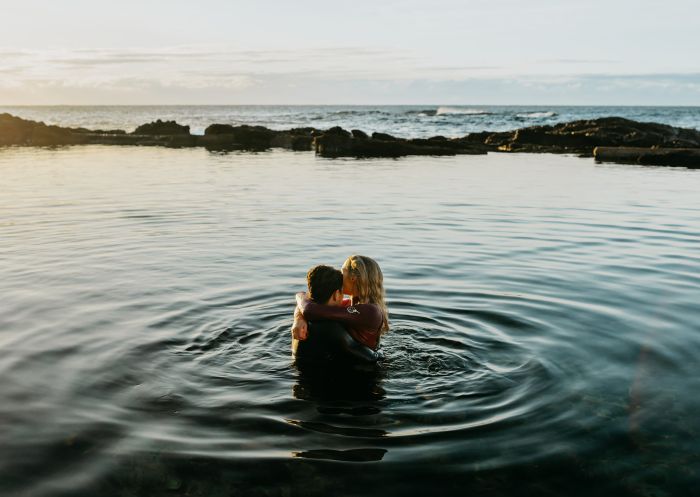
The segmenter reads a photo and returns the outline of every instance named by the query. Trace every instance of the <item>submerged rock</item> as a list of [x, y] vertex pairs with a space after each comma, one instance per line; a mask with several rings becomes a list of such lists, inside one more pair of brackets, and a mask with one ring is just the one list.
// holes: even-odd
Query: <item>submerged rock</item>
[[672, 166], [679, 166], [693, 168], [700, 168], [700, 148], [654, 148], [632, 147], [597, 147], [594, 151], [595, 160], [599, 162], [608, 162], [647, 165]]

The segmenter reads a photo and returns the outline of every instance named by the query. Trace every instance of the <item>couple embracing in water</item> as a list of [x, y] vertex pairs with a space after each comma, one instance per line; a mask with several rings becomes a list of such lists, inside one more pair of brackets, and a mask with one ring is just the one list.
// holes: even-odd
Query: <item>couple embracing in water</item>
[[365, 256], [353, 255], [347, 259], [340, 270], [324, 265], [314, 266], [307, 274], [308, 291], [296, 294], [297, 303], [292, 330], [292, 352], [298, 361], [372, 364], [382, 357], [378, 349], [381, 335], [389, 329], [382, 272], [375, 260]]

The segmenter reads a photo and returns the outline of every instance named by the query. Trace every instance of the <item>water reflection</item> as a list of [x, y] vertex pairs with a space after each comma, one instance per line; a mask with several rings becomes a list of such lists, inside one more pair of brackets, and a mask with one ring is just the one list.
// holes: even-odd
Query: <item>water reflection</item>
[[[329, 401], [363, 402], [361, 401], [375, 402], [384, 398], [386, 393], [382, 385], [385, 376], [385, 372], [381, 366], [369, 367], [354, 365], [335, 366], [331, 364], [297, 361], [294, 366], [298, 373], [292, 392], [295, 398], [323, 403]], [[358, 412], [359, 407], [350, 405], [349, 409], [353, 412]]]
[[[698, 314], [700, 210], [696, 208], [700, 177], [695, 172], [595, 166], [573, 157], [501, 156], [354, 162], [316, 160], [311, 154], [210, 154], [200, 151], [86, 148], [79, 149], [3, 151], [0, 209], [9, 221], [0, 224], [0, 286], [5, 312], [0, 313], [0, 421], [6, 421], [0, 452], [0, 495], [50, 495], [331, 496], [340, 485], [351, 495], [692, 495], [698, 481], [698, 357], [700, 353]], [[338, 263], [354, 251], [368, 253], [385, 263], [392, 329], [382, 340], [386, 358], [377, 370], [333, 369], [291, 364], [289, 353], [293, 294], [303, 283], [305, 269], [316, 263]], [[349, 191], [362, 192], [361, 198], [337, 197], [339, 176]], [[361, 227], [364, 238], [349, 248], [349, 229]], [[361, 464], [373, 464], [372, 471], [357, 471]], [[364, 174], [345, 174], [349, 165]]]
[[[306, 401], [314, 405], [316, 412], [310, 415], [308, 420], [286, 420], [289, 424], [310, 433], [325, 436], [329, 445], [335, 445], [334, 438], [350, 439], [353, 443], [366, 444], [368, 439], [380, 440], [388, 436], [388, 432], [375, 426], [382, 413], [382, 401], [386, 396], [386, 391], [382, 386], [386, 373], [385, 369], [379, 365], [372, 366], [329, 363], [297, 360], [294, 365], [297, 372], [296, 381], [292, 388], [292, 393], [295, 398]], [[387, 452], [387, 448], [367, 447], [347, 449], [324, 447], [291, 452], [293, 458], [328, 460], [346, 462], [372, 462], [381, 461]]]
[[387, 449], [360, 448], [362, 449], [335, 450], [323, 449], [302, 451], [293, 453], [293, 457], [312, 459], [320, 459], [340, 461], [351, 462], [364, 462], [381, 461], [386, 453]]

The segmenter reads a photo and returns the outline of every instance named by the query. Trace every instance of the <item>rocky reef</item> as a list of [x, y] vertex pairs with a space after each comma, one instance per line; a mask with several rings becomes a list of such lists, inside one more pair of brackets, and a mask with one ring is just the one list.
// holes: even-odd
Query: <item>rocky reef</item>
[[163, 121], [159, 119], [156, 121], [138, 126], [132, 134], [137, 135], [190, 135], [190, 127], [188, 126], [181, 125], [174, 121]]
[[644, 123], [618, 117], [607, 117], [598, 119], [574, 121], [550, 126], [533, 126], [506, 132], [490, 132], [472, 133], [466, 137], [467, 141], [482, 143], [492, 150], [504, 152], [557, 153], [573, 153], [592, 157], [595, 147], [617, 147], [696, 148], [700, 147], [700, 131], [675, 127], [656, 123]]
[[472, 133], [460, 138], [433, 137], [424, 139], [404, 139], [384, 133], [369, 134], [357, 129], [349, 131], [339, 127], [323, 130], [308, 127], [283, 130], [274, 130], [261, 126], [213, 124], [206, 128], [204, 135], [191, 135], [189, 127], [173, 121], [156, 121], [139, 126], [132, 134], [121, 130], [93, 130], [55, 126], [23, 119], [9, 114], [0, 114], [0, 146], [54, 146], [88, 144], [181, 147], [202, 147], [214, 151], [229, 151], [240, 150], [261, 151], [273, 148], [282, 148], [297, 151], [314, 151], [322, 157], [398, 157], [414, 155], [441, 156], [463, 154], [484, 154], [488, 152], [562, 153], [593, 157], [598, 161], [692, 167], [700, 167], [700, 131], [653, 123], [643, 123], [617, 117], [612, 117], [563, 123], [552, 126], [533, 126], [505, 132], [486, 132]]
[[334, 127], [316, 136], [313, 143], [317, 154], [327, 157], [398, 157], [412, 155], [430, 155], [483, 154], [487, 153], [487, 148], [475, 143], [470, 143], [460, 139], [449, 139], [439, 136], [427, 139], [416, 139], [410, 140], [398, 138], [384, 133], [373, 133], [371, 137], [359, 130], [347, 131], [339, 127]]
[[630, 164], [665, 166], [679, 166], [691, 168], [700, 168], [700, 148], [662, 148], [654, 147], [650, 148], [638, 147], [597, 147], [593, 150], [596, 161], [601, 162], [623, 163]]
[[311, 150], [311, 145], [314, 137], [322, 132], [313, 128], [297, 128], [284, 131], [276, 131], [260, 126], [254, 126], [244, 125], [234, 126], [226, 124], [213, 124], [206, 128], [204, 136], [200, 138], [201, 145], [211, 150], [265, 150], [271, 148], [283, 148], [300, 151], [306, 151]]
[[69, 128], [64, 128], [57, 126], [50, 126], [43, 123], [22, 119], [6, 113], [0, 115], [0, 146], [14, 145], [25, 146], [45, 146], [83, 143], [81, 132], [75, 132]]

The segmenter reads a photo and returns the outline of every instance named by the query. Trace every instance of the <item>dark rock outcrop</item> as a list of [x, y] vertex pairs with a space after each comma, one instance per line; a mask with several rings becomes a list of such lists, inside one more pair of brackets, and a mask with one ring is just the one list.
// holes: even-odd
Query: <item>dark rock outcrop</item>
[[283, 134], [289, 135], [289, 143], [292, 147], [284, 147], [297, 151], [311, 151], [313, 148], [313, 141], [315, 137], [321, 135], [323, 131], [310, 127], [305, 127], [301, 128], [294, 128]]
[[185, 125], [181, 125], [174, 121], [163, 121], [159, 119], [156, 121], [138, 126], [132, 134], [137, 135], [159, 135], [163, 136], [182, 135], [190, 135], [190, 127]]
[[278, 132], [274, 131], [262, 126], [239, 125], [234, 127], [233, 134], [235, 140], [243, 149], [252, 150], [264, 150], [270, 148], [272, 140]]
[[99, 129], [95, 130], [85, 129], [87, 128], [68, 128], [72, 133], [81, 134], [87, 134], [110, 135], [122, 135], [126, 134], [126, 131], [117, 129], [107, 130], [103, 130]]
[[399, 139], [389, 134], [379, 132], [375, 132], [373, 133], [372, 134], [372, 139], [376, 140], [387, 141], [396, 141]]
[[549, 126], [534, 126], [506, 132], [487, 132], [473, 133], [465, 137], [466, 141], [484, 144], [491, 149], [505, 152], [574, 153], [591, 156], [595, 147], [602, 146], [621, 146], [679, 148], [700, 147], [700, 131], [675, 127], [656, 123], [643, 123], [617, 117], [610, 117], [597, 119], [576, 121]]
[[348, 131], [337, 126], [325, 131], [309, 127], [279, 131], [260, 126], [216, 124], [207, 127], [203, 136], [191, 135], [188, 127], [172, 121], [157, 121], [140, 126], [131, 134], [121, 130], [90, 130], [83, 128], [66, 128], [24, 119], [4, 113], [0, 115], [0, 146], [53, 146], [87, 144], [180, 147], [204, 147], [210, 150], [265, 150], [276, 147], [302, 151], [315, 150], [317, 154], [326, 157], [398, 157], [412, 155], [432, 155], [483, 154], [489, 151], [554, 153], [575, 153], [594, 157], [601, 162], [615, 162], [639, 164], [700, 167], [700, 131], [653, 123], [642, 123], [615, 117], [562, 123], [552, 126], [534, 126], [506, 132], [487, 132], [473, 133], [461, 138], [448, 138], [439, 135], [425, 139], [403, 139], [384, 133], [374, 133], [370, 136], [361, 130]]
[[369, 138], [368, 134], [361, 130], [357, 129], [353, 129], [352, 131], [351, 129], [351, 133], [354, 138], [365, 138], [363, 139]]
[[276, 147], [294, 150], [311, 150], [313, 136], [319, 132], [313, 128], [296, 128], [284, 131], [277, 131], [261, 126], [240, 125], [236, 126], [225, 124], [213, 124], [206, 128], [204, 136], [200, 138], [200, 143], [207, 148], [214, 150], [251, 150], [258, 151]]
[[409, 140], [412, 144], [423, 147], [435, 147], [446, 148], [454, 150], [456, 154], [463, 153], [482, 154], [488, 152], [490, 148], [478, 142], [471, 142], [463, 138], [450, 139], [443, 136], [435, 136], [427, 139], [419, 138]]
[[212, 124], [206, 128], [204, 132], [204, 136], [225, 135], [233, 135], [234, 127], [233, 125], [225, 124]]
[[68, 128], [64, 128], [43, 123], [24, 119], [5, 113], [0, 114], [0, 146], [5, 145], [36, 146], [51, 146], [77, 144], [85, 142], [84, 138], [78, 134], [74, 133]]
[[199, 145], [203, 146], [209, 150], [216, 151], [239, 150], [243, 148], [236, 140], [234, 134], [235, 127], [233, 125], [225, 124], [212, 124], [205, 129], [204, 136], [199, 137], [198, 140]]
[[393, 158], [411, 155], [435, 155], [433, 156], [464, 154], [476, 154], [487, 153], [482, 146], [476, 146], [457, 140], [453, 140], [447, 145], [444, 141], [422, 140], [409, 140], [397, 138], [383, 133], [373, 133], [372, 138], [368, 138], [366, 134], [351, 133], [339, 127], [334, 127], [323, 134], [314, 138], [314, 147], [317, 154], [326, 157], [360, 157], [364, 158], [377, 157], [384, 157]]
[[269, 145], [274, 148], [283, 148], [298, 151], [311, 151], [314, 136], [310, 134], [298, 134], [286, 132], [281, 132], [274, 136]]
[[645, 165], [674, 166], [679, 166], [691, 168], [700, 168], [700, 148], [654, 148], [632, 147], [597, 147], [594, 151], [594, 157], [596, 161]]
[[85, 143], [103, 145], [122, 145], [145, 146], [160, 146], [172, 148], [185, 148], [198, 146], [197, 141], [198, 137], [194, 135], [144, 135], [122, 134], [89, 134], [85, 136]]
[[346, 130], [339, 126], [336, 126], [329, 129], [322, 133], [322, 136], [344, 138], [352, 138], [352, 133]]

